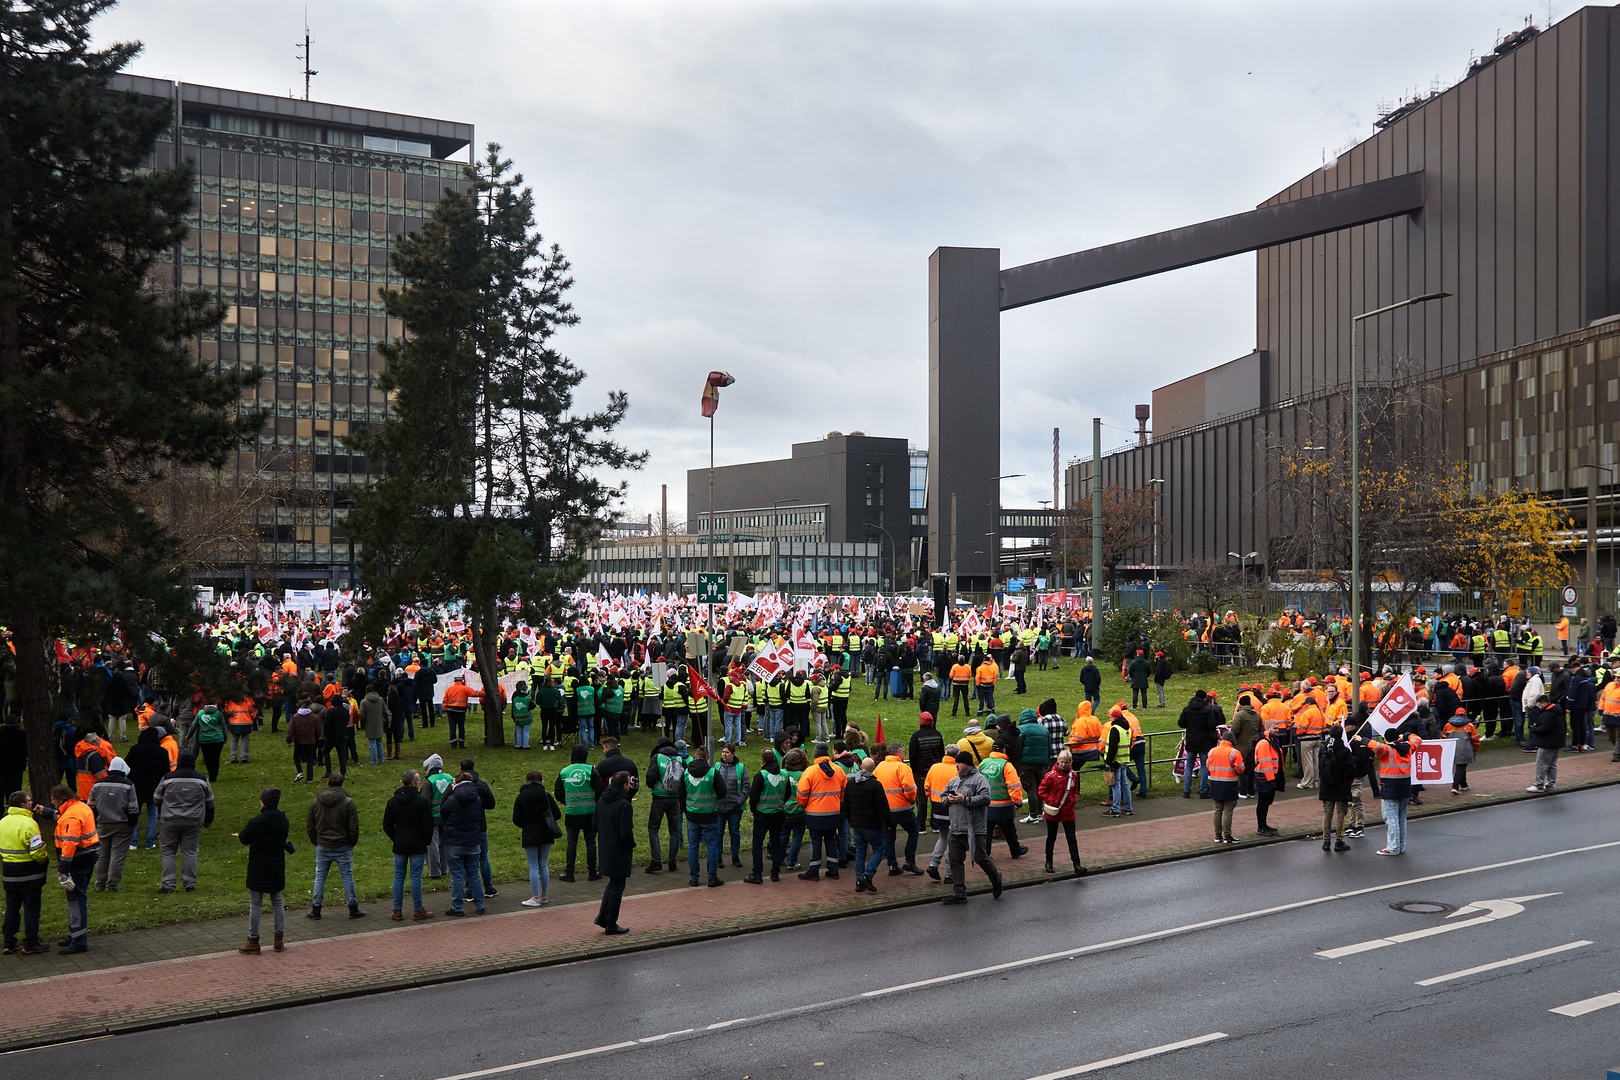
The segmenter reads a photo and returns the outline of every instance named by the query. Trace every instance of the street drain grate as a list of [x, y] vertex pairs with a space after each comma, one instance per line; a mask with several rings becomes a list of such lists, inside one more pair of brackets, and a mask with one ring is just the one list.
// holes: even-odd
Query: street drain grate
[[1439, 902], [1429, 901], [1405, 901], [1393, 903], [1389, 905], [1393, 910], [1409, 913], [1430, 915], [1435, 914], [1449, 914], [1456, 910], [1455, 906]]

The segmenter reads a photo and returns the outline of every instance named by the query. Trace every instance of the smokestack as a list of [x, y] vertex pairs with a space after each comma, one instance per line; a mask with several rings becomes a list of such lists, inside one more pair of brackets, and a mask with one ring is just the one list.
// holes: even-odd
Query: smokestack
[[1137, 404], [1135, 408], [1135, 416], [1138, 422], [1139, 446], [1147, 446], [1148, 440], [1147, 423], [1151, 414], [1151, 407], [1147, 404]]

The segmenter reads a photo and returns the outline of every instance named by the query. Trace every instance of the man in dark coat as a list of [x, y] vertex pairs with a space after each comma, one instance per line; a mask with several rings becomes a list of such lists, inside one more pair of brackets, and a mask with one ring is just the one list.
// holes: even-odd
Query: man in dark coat
[[1085, 700], [1090, 701], [1095, 711], [1100, 702], [1101, 675], [1092, 658], [1088, 655], [1080, 672], [1080, 682], [1083, 689]]
[[1128, 664], [1128, 675], [1132, 691], [1131, 708], [1141, 707], [1146, 709], [1149, 705], [1148, 694], [1149, 682], [1153, 673], [1153, 665], [1142, 650], [1138, 651]]
[[932, 716], [938, 716], [940, 700], [940, 688], [932, 672], [925, 673], [925, 678], [917, 696], [918, 704], [920, 713], [927, 713]]
[[252, 955], [260, 954], [259, 940], [263, 897], [268, 894], [271, 898], [274, 921], [273, 952], [284, 951], [285, 915], [283, 901], [286, 855], [296, 850], [288, 840], [290, 828], [288, 818], [279, 808], [281, 790], [271, 787], [261, 792], [261, 812], [247, 823], [237, 835], [240, 842], [248, 847], [246, 882], [250, 897], [249, 937], [239, 952]]
[[596, 810], [600, 865], [601, 871], [608, 879], [598, 915], [594, 921], [610, 936], [628, 933], [628, 928], [619, 925], [617, 920], [626, 883], [632, 869], [636, 844], [634, 819], [630, 800], [636, 790], [636, 780], [627, 772], [621, 771], [613, 776], [598, 802]]
[[1178, 720], [1178, 726], [1185, 730], [1186, 758], [1183, 785], [1185, 798], [1190, 798], [1192, 778], [1196, 771], [1199, 779], [1199, 798], [1209, 799], [1207, 755], [1217, 744], [1215, 731], [1218, 724], [1211, 709], [1207, 691], [1198, 689]]
[[[156, 847], [158, 813], [154, 798], [157, 785], [169, 771], [170, 763], [166, 749], [161, 745], [164, 729], [150, 724], [138, 737], [136, 743], [124, 756], [129, 768], [129, 776], [136, 789], [138, 804], [146, 809], [148, 819], [145, 834], [145, 847]], [[141, 845], [141, 835], [138, 825], [130, 841], [132, 850]]]
[[431, 919], [433, 913], [424, 909], [422, 887], [423, 864], [434, 827], [431, 801], [421, 792], [421, 774], [415, 769], [403, 773], [402, 784], [386, 805], [382, 824], [383, 832], [392, 840], [394, 861], [393, 902], [391, 920], [403, 921], [403, 897], [405, 877], [409, 874], [415, 920]]

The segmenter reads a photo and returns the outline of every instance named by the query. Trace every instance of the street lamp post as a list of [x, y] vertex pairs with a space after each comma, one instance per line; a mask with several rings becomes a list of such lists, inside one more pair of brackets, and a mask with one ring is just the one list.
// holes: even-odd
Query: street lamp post
[[[999, 482], [1006, 479], [1023, 477], [1027, 474], [1004, 474], [993, 479], [998, 483], [997, 497], [992, 508], [992, 522], [995, 532], [988, 534], [995, 538], [999, 532], [1000, 495]], [[995, 593], [995, 581], [999, 571], [999, 537], [991, 540], [990, 549], [991, 566], [990, 585], [990, 593]]]
[[1146, 482], [1154, 487], [1153, 553], [1154, 571], [1149, 596], [1149, 614], [1153, 612], [1154, 599], [1159, 579], [1159, 573], [1161, 561], [1159, 503], [1166, 480], [1162, 478], [1151, 478]]
[[1352, 680], [1361, 669], [1361, 614], [1360, 610], [1361, 590], [1360, 562], [1359, 463], [1360, 426], [1359, 403], [1359, 337], [1361, 321], [1406, 307], [1449, 297], [1451, 293], [1440, 291], [1410, 298], [1353, 316], [1352, 323], [1350, 362], [1350, 401], [1351, 541], [1351, 644]]
[[[882, 526], [868, 521], [866, 527], [880, 532], [888, 539], [891, 553], [891, 577], [890, 582], [891, 594], [895, 592], [897, 550], [894, 539], [888, 530]], [[882, 581], [881, 572], [879, 576], [880, 588]], [[880, 565], [881, 563], [881, 545], [880, 547]]]
[[[1242, 579], [1245, 598], [1247, 590], [1248, 581], [1246, 567], [1248, 559], [1257, 558], [1258, 552], [1252, 551], [1245, 554], [1240, 554], [1236, 552], [1227, 552], [1228, 556], [1240, 559], [1240, 572]], [[1245, 608], [1243, 615], [1247, 615], [1246, 601], [1242, 604]]]

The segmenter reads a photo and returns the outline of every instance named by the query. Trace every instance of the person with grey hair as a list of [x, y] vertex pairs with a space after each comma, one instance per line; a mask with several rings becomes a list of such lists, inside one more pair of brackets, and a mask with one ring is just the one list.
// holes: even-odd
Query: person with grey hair
[[945, 904], [962, 904], [968, 901], [965, 882], [966, 860], [971, 847], [973, 860], [985, 871], [991, 881], [993, 897], [999, 899], [1003, 890], [1003, 879], [991, 856], [986, 814], [992, 798], [989, 783], [966, 754], [957, 760], [957, 776], [946, 785], [942, 799], [949, 816], [948, 841], [949, 869], [953, 887], [952, 895], [944, 899]]

